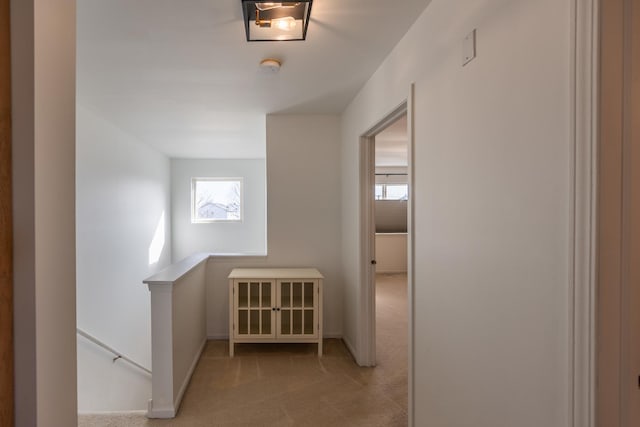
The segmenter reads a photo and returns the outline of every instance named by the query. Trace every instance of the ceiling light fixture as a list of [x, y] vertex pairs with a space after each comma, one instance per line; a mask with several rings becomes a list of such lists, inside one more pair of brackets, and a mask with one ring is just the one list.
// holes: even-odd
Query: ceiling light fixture
[[265, 59], [260, 62], [260, 66], [263, 71], [264, 72], [268, 74], [274, 74], [278, 72], [281, 66], [281, 61], [277, 59], [272, 58], [268, 58], [266, 59]]
[[266, 2], [251, 0], [242, 0], [245, 28], [247, 41], [280, 41], [305, 40], [306, 36], [309, 18], [311, 10], [312, 0], [308, 0], [293, 2]]

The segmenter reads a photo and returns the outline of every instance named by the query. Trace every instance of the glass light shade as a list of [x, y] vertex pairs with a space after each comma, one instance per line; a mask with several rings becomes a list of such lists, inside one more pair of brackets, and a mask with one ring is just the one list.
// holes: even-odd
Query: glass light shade
[[281, 30], [290, 31], [294, 30], [297, 24], [296, 20], [293, 17], [289, 16], [288, 17], [278, 18], [271, 20], [271, 27], [277, 28]]
[[312, 0], [292, 2], [267, 2], [247, 0], [241, 0], [243, 8], [244, 21], [247, 41], [272, 41], [305, 40], [311, 8]]
[[262, 3], [256, 3], [255, 6], [258, 10], [262, 11], [269, 10], [275, 8], [280, 7], [281, 4], [279, 3], [268, 3], [264, 2]]

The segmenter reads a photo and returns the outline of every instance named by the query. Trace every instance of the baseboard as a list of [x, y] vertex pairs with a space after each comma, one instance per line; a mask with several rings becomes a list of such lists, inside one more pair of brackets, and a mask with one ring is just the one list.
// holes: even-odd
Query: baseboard
[[325, 333], [323, 336], [324, 339], [343, 339], [343, 334], [341, 333]]
[[148, 404], [148, 410], [146, 416], [151, 419], [168, 419], [175, 418], [177, 411], [174, 406], [173, 408], [168, 406], [160, 408], [154, 407], [153, 403], [153, 399], [149, 399]]
[[356, 360], [357, 362], [358, 358], [356, 356], [356, 352], [354, 347], [351, 343], [346, 337], [342, 337], [342, 339], [345, 345], [351, 354], [355, 361]]
[[189, 384], [191, 378], [204, 349], [206, 345], [207, 339], [203, 339], [203, 340], [197, 353], [193, 360], [181, 387], [175, 399], [174, 403], [175, 413], [177, 413], [181, 403], [183, 397]]
[[407, 274], [407, 270], [406, 269], [404, 270], [376, 270], [376, 274]]
[[221, 334], [219, 335], [216, 334], [212, 335], [208, 335], [207, 338], [209, 340], [227, 340], [229, 339], [229, 335], [227, 334]]
[[[229, 338], [228, 334], [221, 334], [219, 335], [209, 335], [207, 336], [207, 340], [228, 340]], [[343, 334], [341, 333], [325, 333], [323, 336], [324, 339], [341, 339], [343, 338]]]
[[78, 411], [78, 415], [83, 416], [103, 415], [107, 416], [116, 415], [146, 415], [148, 411], [142, 410], [123, 410], [121, 411], [87, 411], [89, 412], [82, 411]]

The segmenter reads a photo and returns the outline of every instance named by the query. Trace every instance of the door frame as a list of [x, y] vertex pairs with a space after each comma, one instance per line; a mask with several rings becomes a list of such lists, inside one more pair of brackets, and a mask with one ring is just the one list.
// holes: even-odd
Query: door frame
[[572, 267], [569, 279], [569, 334], [568, 338], [569, 360], [569, 425], [575, 427], [596, 427], [596, 341], [597, 327], [596, 323], [597, 279], [596, 259], [597, 241], [598, 116], [599, 112], [598, 104], [599, 30], [599, 0], [572, 0], [571, 5], [571, 68], [570, 77], [572, 82], [571, 103], [571, 182], [572, 206], [570, 220], [569, 254]]
[[599, 97], [600, 113], [598, 119], [599, 132], [598, 223], [599, 251], [597, 255], [598, 268], [597, 365], [596, 415], [598, 425], [615, 426], [636, 425], [640, 408], [637, 398], [637, 362], [639, 329], [637, 311], [633, 309], [632, 302], [638, 304], [637, 268], [631, 260], [637, 257], [638, 243], [637, 231], [638, 193], [637, 179], [640, 163], [636, 138], [640, 129], [640, 86], [631, 76], [640, 66], [640, 26], [637, 19], [640, 15], [640, 5], [632, 0], [613, 0], [600, 2], [600, 40]]
[[11, 107], [10, 14], [9, 0], [0, 0], [0, 175], [0, 425], [14, 425], [14, 378], [13, 320], [13, 279], [12, 208]]
[[413, 325], [414, 285], [414, 267], [413, 211], [414, 207], [413, 200], [413, 149], [414, 145], [413, 108], [414, 85], [412, 84], [405, 100], [386, 115], [360, 137], [360, 186], [361, 238], [360, 259], [361, 271], [359, 319], [359, 347], [358, 364], [362, 366], [376, 366], [376, 317], [375, 284], [375, 266], [372, 262], [375, 258], [375, 228], [374, 205], [375, 170], [375, 136], [406, 113], [407, 119], [408, 153], [408, 174], [409, 194], [407, 208], [407, 288], [408, 329], [407, 333], [408, 353], [408, 406], [409, 426], [413, 421], [414, 394], [413, 379], [414, 368], [413, 353], [414, 330]]

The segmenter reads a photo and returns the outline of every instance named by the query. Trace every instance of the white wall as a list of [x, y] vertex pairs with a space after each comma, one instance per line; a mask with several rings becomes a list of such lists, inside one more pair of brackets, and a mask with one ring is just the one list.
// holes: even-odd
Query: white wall
[[[78, 380], [78, 413], [91, 413], [129, 411], [142, 411], [146, 406], [146, 402], [151, 396], [151, 375], [142, 373], [139, 369], [123, 361], [111, 362], [114, 356], [79, 335], [77, 341], [78, 356], [77, 360]], [[151, 364], [146, 367], [151, 368]]]
[[375, 238], [375, 247], [376, 273], [398, 273], [407, 272], [408, 263], [407, 252], [407, 233], [376, 233]]
[[194, 368], [204, 347], [207, 338], [206, 329], [206, 274], [207, 262], [205, 261], [174, 283], [172, 295], [172, 323], [173, 329], [172, 333], [173, 347], [173, 393], [174, 399], [184, 393]]
[[340, 171], [338, 161], [340, 153], [339, 117], [331, 115], [268, 115], [267, 120], [267, 135], [268, 253], [267, 257], [229, 258], [210, 258], [207, 271], [208, 281], [207, 307], [208, 317], [207, 331], [210, 337], [228, 337], [228, 273], [235, 267], [317, 267], [324, 276], [324, 336], [342, 336], [342, 279], [340, 269]]
[[[150, 294], [142, 280], [168, 265], [171, 257], [170, 224], [170, 162], [168, 158], [144, 144], [83, 106], [78, 105], [77, 110], [77, 309], [77, 326], [144, 366], [151, 368], [150, 308]], [[78, 338], [79, 412], [91, 412], [145, 409], [151, 393], [150, 376], [121, 362], [111, 363], [112, 355], [104, 350], [99, 350], [82, 338]]]
[[[217, 160], [171, 159], [172, 191], [173, 260], [178, 261], [190, 255], [201, 252], [264, 255], [266, 250], [266, 176], [264, 159], [221, 159]], [[243, 177], [243, 222], [202, 223], [191, 224], [191, 181], [191, 177]]]
[[147, 417], [152, 418], [174, 418], [201, 353], [206, 343], [206, 270], [208, 254], [195, 254], [170, 266], [144, 281], [148, 285], [151, 295], [152, 339], [152, 395], [148, 406]]
[[[359, 260], [358, 137], [407, 98], [411, 82], [415, 82], [415, 125], [414, 176], [415, 228], [414, 373], [416, 426], [567, 426], [569, 410], [569, 315], [571, 165], [570, 120], [571, 87], [570, 70], [570, 1], [434, 0], [343, 114], [342, 136], [343, 224], [343, 246], [345, 281], [345, 336], [358, 347], [358, 313], [350, 309], [359, 305]], [[478, 57], [463, 68], [461, 64], [463, 37], [476, 27]]]
[[375, 225], [375, 229], [377, 233], [407, 233], [408, 207], [408, 201], [400, 200], [376, 200], [374, 203], [374, 209], [375, 213], [374, 217]]
[[75, 0], [15, 0], [11, 1], [13, 173], [15, 385], [16, 426], [76, 426], [75, 299], [75, 208], [74, 204], [75, 110]]

